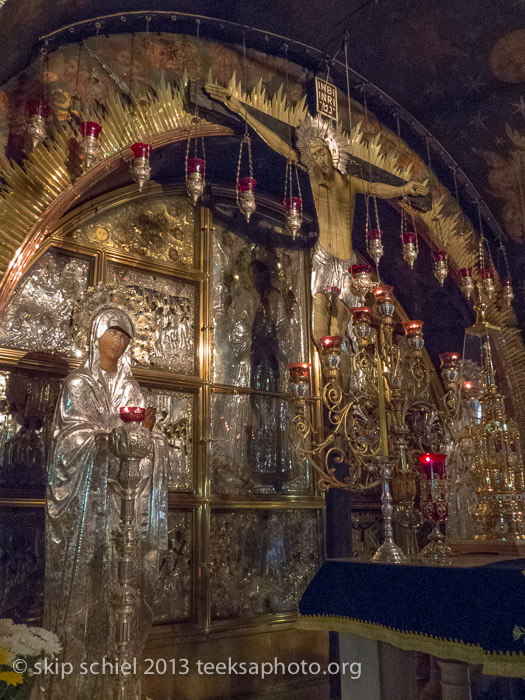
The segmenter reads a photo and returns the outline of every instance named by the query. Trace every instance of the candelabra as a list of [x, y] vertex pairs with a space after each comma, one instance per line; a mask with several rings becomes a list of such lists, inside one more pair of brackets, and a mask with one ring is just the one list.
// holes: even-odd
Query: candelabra
[[[306, 363], [290, 364], [290, 381], [295, 400], [296, 414], [291, 425], [291, 441], [299, 458], [310, 462], [319, 474], [320, 489], [325, 490], [333, 487], [354, 490], [370, 489], [383, 483], [382, 509], [385, 529], [385, 541], [375, 558], [384, 561], [401, 561], [405, 558], [402, 549], [413, 559], [417, 554], [417, 530], [422, 519], [414, 506], [418, 473], [417, 453], [429, 451], [438, 452], [444, 436], [445, 424], [443, 414], [430, 397], [430, 370], [423, 361], [424, 343], [421, 320], [403, 322], [404, 336], [397, 334], [393, 319], [395, 308], [392, 287], [384, 285], [373, 288], [374, 311], [365, 306], [351, 308], [357, 350], [349, 355], [348, 386], [343, 387], [341, 367], [342, 337], [326, 336], [320, 340], [322, 370], [324, 379], [321, 395], [322, 405], [325, 411], [327, 431], [318, 437], [306, 408], [310, 366]], [[393, 543], [392, 520], [398, 524], [402, 537], [403, 549]], [[395, 504], [392, 509], [391, 481]]]

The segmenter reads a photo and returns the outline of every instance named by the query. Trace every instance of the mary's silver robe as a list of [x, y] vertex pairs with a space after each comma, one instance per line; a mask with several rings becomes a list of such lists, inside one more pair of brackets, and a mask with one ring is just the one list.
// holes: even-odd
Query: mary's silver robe
[[[91, 331], [88, 358], [82, 366], [67, 377], [56, 410], [48, 473], [46, 520], [46, 569], [44, 626], [55, 631], [64, 645], [59, 660], [72, 663], [75, 671], [64, 679], [53, 679], [45, 697], [68, 700], [105, 700], [111, 698], [111, 675], [81, 674], [81, 663], [90, 664], [113, 656], [114, 629], [111, 598], [116, 579], [116, 553], [113, 536], [119, 522], [120, 501], [108, 484], [108, 479], [114, 479], [118, 471], [118, 460], [108, 452], [107, 438], [111, 430], [121, 425], [118, 409], [123, 406], [144, 406], [144, 400], [139, 386], [132, 376], [128, 350], [119, 360], [117, 373], [107, 373], [101, 370], [98, 341], [107, 328], [118, 326], [133, 335], [132, 321], [120, 310], [105, 310], [94, 319]], [[140, 543], [137, 563], [141, 593], [136, 625], [138, 642], [136, 653], [139, 659], [153, 620], [154, 589], [159, 569], [159, 550], [167, 549], [167, 443], [161, 431], [153, 429], [153, 453], [139, 463], [143, 477], [137, 508]]]

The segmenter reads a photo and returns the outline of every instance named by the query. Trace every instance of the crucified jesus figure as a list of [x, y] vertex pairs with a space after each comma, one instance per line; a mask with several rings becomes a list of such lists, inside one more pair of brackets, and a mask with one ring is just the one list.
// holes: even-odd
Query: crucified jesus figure
[[[326, 137], [328, 130], [319, 126], [320, 120], [310, 119], [310, 125], [297, 127], [300, 154], [271, 129], [253, 116], [247, 108], [225, 88], [214, 84], [207, 84], [206, 89], [211, 97], [221, 102], [231, 110], [245, 120], [272, 149], [308, 172], [317, 213], [319, 237], [313, 252], [312, 265], [311, 292], [313, 299], [313, 313], [312, 326], [313, 338], [316, 343], [324, 335], [344, 335], [348, 324], [348, 307], [359, 305], [359, 301], [351, 292], [348, 267], [356, 261], [352, 245], [352, 227], [357, 193], [388, 199], [405, 196], [419, 196], [428, 194], [428, 188], [423, 184], [413, 181], [397, 186], [364, 180], [341, 171], [342, 154], [340, 149], [334, 152], [334, 138], [339, 136], [331, 126], [331, 144]], [[341, 289], [335, 311], [331, 313], [323, 290], [332, 286]], [[334, 164], [334, 154], [338, 160]]]

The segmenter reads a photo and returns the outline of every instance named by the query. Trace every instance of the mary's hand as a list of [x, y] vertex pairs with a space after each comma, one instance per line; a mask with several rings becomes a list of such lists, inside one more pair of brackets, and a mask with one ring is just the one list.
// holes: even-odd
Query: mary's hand
[[156, 410], [154, 407], [148, 406], [145, 412], [145, 416], [142, 422], [142, 427], [146, 428], [151, 431], [152, 431], [156, 421]]

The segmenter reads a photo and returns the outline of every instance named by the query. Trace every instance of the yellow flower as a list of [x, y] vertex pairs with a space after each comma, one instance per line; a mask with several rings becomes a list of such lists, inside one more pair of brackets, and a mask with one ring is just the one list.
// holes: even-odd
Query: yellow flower
[[0, 649], [0, 664], [9, 665], [11, 665], [9, 661], [9, 656], [7, 650], [3, 649]]
[[23, 683], [23, 674], [10, 671], [6, 671], [4, 672], [0, 672], [0, 681], [4, 681], [7, 685], [11, 685], [16, 686]]

